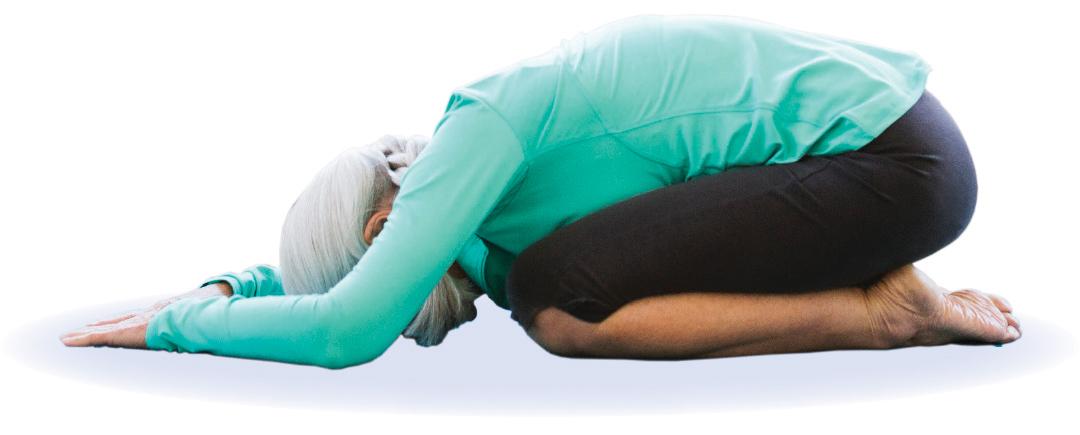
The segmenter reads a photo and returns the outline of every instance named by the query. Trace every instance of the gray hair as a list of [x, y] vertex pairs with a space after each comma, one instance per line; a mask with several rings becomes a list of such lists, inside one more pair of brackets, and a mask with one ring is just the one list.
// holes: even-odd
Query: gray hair
[[[374, 213], [382, 208], [398, 191], [405, 172], [429, 141], [422, 135], [403, 136], [386, 135], [370, 145], [346, 149], [319, 171], [289, 209], [281, 234], [280, 253], [280, 272], [284, 293], [289, 294], [306, 294], [325, 293], [352, 269], [369, 247], [363, 238], [363, 227]], [[484, 293], [469, 278], [456, 278], [447, 273], [438, 282], [421, 309], [402, 333], [405, 337], [414, 339], [419, 346], [433, 346], [441, 343], [449, 331], [477, 317], [474, 300]]]

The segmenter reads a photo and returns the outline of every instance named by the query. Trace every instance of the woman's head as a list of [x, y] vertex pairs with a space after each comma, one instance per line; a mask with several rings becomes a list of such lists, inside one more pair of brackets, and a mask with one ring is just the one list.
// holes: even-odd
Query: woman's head
[[[310, 294], [326, 292], [349, 272], [364, 254], [386, 221], [404, 173], [429, 141], [422, 135], [405, 136], [387, 135], [368, 146], [348, 148], [320, 170], [289, 209], [281, 234], [280, 267], [283, 289], [286, 294]], [[439, 281], [419, 312], [402, 334], [423, 346], [438, 345], [450, 330], [476, 317], [474, 300], [484, 293], [475, 284], [461, 273], [446, 273]]]

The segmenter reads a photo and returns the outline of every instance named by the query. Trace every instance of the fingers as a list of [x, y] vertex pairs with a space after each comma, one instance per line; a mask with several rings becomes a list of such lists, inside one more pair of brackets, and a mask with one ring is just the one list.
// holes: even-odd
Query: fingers
[[117, 323], [128, 319], [138, 314], [135, 310], [131, 312], [127, 313], [111, 319], [102, 320], [95, 322], [87, 324], [87, 326], [96, 326]]
[[109, 332], [112, 328], [99, 327], [94, 328], [84, 328], [64, 334], [60, 338], [63, 343], [68, 346], [96, 346], [109, 345]]
[[104, 346], [134, 348], [146, 348], [146, 342], [145, 338], [148, 316], [136, 316], [120, 322], [93, 326], [89, 325], [64, 334], [59, 337], [63, 344], [70, 346]]
[[104, 324], [106, 325], [91, 326], [89, 325], [64, 334], [60, 336], [61, 341], [66, 345], [73, 346], [83, 346], [106, 345], [107, 332], [115, 329], [115, 324]]
[[145, 315], [146, 313], [159, 311], [168, 305], [176, 301], [179, 298], [172, 298], [165, 300], [156, 302], [148, 308], [133, 310], [113, 318], [101, 320], [86, 324], [86, 326], [98, 326], [119, 323], [130, 319], [140, 315]]
[[74, 335], [61, 338], [62, 343], [70, 347], [98, 346], [102, 345], [106, 345], [106, 339], [101, 334], [93, 333], [85, 333], [80, 335]]
[[133, 325], [117, 329], [104, 331], [89, 331], [77, 332], [65, 335], [61, 339], [63, 344], [70, 347], [99, 346], [119, 347], [128, 348], [146, 348], [145, 335], [145, 325]]

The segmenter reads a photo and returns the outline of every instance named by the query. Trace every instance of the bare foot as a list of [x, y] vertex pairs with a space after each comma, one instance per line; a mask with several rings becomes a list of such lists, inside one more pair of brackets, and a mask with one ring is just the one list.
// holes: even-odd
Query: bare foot
[[887, 274], [878, 282], [866, 289], [867, 302], [873, 330], [890, 348], [912, 346], [933, 346], [951, 343], [972, 344], [1008, 343], [1017, 340], [1021, 334], [1019, 325], [1008, 302], [1000, 296], [971, 289], [950, 291], [938, 285], [924, 273], [912, 264], [907, 264]]

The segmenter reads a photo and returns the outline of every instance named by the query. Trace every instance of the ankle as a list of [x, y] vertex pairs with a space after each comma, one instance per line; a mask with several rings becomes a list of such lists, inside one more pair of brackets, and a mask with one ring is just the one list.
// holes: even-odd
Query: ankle
[[909, 338], [908, 333], [910, 328], [898, 326], [896, 321], [890, 319], [884, 313], [885, 311], [878, 300], [871, 296], [871, 287], [864, 288], [856, 287], [858, 297], [862, 302], [865, 312], [865, 328], [868, 339], [868, 349], [890, 349], [903, 347]]
[[882, 277], [880, 281], [862, 289], [867, 308], [869, 328], [874, 339], [880, 346], [887, 349], [922, 345], [924, 336], [931, 328], [934, 317], [940, 309], [940, 292], [935, 283], [919, 271], [912, 264], [908, 264], [894, 270]]

